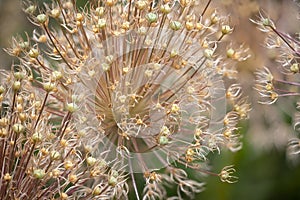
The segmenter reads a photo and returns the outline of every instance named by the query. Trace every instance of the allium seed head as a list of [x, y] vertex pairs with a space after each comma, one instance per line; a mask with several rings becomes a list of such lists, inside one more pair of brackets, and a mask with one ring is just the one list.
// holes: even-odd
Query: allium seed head
[[[221, 45], [223, 41], [223, 36], [228, 37], [232, 31], [227, 19], [209, 7], [210, 1], [205, 6], [193, 0], [166, 1], [118, 1], [114, 0], [92, 1], [83, 9], [77, 9], [75, 1], [66, 0], [43, 3], [44, 7], [27, 7], [26, 11], [37, 28], [33, 33], [33, 38], [13, 38], [12, 47], [6, 51], [20, 60], [20, 66], [16, 66], [16, 72], [4, 73], [5, 79], [0, 79], [0, 99], [8, 102], [7, 111], [0, 110], [0, 137], [9, 145], [5, 148], [1, 144], [0, 161], [3, 167], [2, 176], [12, 179], [9, 188], [0, 188], [0, 198], [22, 198], [24, 194], [29, 199], [49, 199], [53, 198], [70, 199], [127, 199], [130, 192], [134, 192], [138, 199], [168, 199], [165, 186], [171, 184], [177, 187], [177, 198], [193, 198], [195, 193], [203, 191], [203, 183], [192, 179], [181, 166], [219, 176], [223, 182], [234, 182], [233, 168], [226, 168], [220, 173], [208, 172], [200, 167], [209, 159], [208, 154], [227, 148], [232, 151], [237, 151], [241, 146], [238, 128], [239, 121], [247, 118], [251, 107], [242, 94], [241, 85], [224, 83], [229, 77], [233, 83], [236, 73], [235, 64], [248, 58], [247, 52], [242, 46], [236, 47], [233, 43]], [[144, 188], [140, 191], [135, 178], [136, 173], [144, 174]], [[267, 86], [264, 81], [260, 85]]]

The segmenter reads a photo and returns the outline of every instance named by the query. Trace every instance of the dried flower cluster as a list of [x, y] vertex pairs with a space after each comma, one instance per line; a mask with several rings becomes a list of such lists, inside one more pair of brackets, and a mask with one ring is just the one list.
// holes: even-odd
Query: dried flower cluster
[[[275, 71], [275, 69], [270, 70], [266, 67], [257, 71], [256, 74], [256, 83], [255, 88], [259, 93], [261, 98], [260, 103], [265, 104], [272, 104], [276, 102], [280, 97], [295, 97], [295, 101], [299, 101], [298, 97], [300, 95], [299, 91], [300, 83], [296, 80], [299, 78], [300, 68], [300, 44], [299, 37], [295, 35], [291, 35], [282, 31], [278, 29], [273, 21], [268, 17], [261, 13], [258, 20], [253, 20], [251, 21], [258, 25], [260, 30], [266, 33], [267, 37], [265, 43], [266, 48], [272, 50], [275, 55], [275, 60], [279, 66], [279, 75], [274, 76], [271, 71]], [[300, 138], [295, 138], [290, 141], [288, 145], [288, 155], [295, 155], [300, 153]], [[299, 108], [299, 102], [298, 102], [296, 108], [294, 120], [294, 127], [296, 131], [299, 131], [300, 119]]]
[[[248, 58], [247, 49], [226, 41], [233, 30], [225, 17], [220, 16], [217, 11], [209, 9], [210, 1], [201, 2], [191, 0], [171, 1], [153, 1], [149, 0], [127, 1], [90, 1], [85, 8], [77, 8], [75, 0], [57, 0], [40, 7], [29, 1], [25, 3], [25, 11], [34, 25], [38, 26], [31, 37], [24, 38], [18, 37], [13, 39], [12, 46], [6, 52], [19, 59], [19, 63], [13, 66], [10, 72], [2, 72], [0, 91], [0, 146], [1, 172], [0, 199], [127, 199], [130, 191], [139, 199], [164, 199], [168, 197], [166, 188], [175, 186], [178, 191], [170, 199], [194, 198], [194, 194], [203, 190], [203, 183], [192, 179], [185, 170], [190, 168], [201, 173], [219, 176], [221, 181], [231, 183], [237, 181], [232, 166], [224, 167], [219, 174], [212, 172], [205, 168], [209, 153], [220, 152], [224, 147], [234, 152], [241, 148], [240, 136], [238, 125], [239, 121], [247, 118], [250, 106], [242, 92], [241, 86], [237, 84], [228, 85], [225, 81], [234, 82], [237, 73], [235, 64]], [[143, 174], [144, 186], [137, 185], [135, 173]]]

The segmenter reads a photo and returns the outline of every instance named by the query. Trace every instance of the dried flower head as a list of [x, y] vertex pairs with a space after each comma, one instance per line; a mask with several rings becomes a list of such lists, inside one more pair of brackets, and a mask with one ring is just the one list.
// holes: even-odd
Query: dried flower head
[[[265, 47], [273, 51], [275, 61], [278, 65], [279, 73], [273, 76], [272, 72], [275, 72], [275, 67], [270, 70], [266, 67], [257, 71], [256, 74], [256, 84], [255, 88], [259, 93], [261, 98], [260, 103], [267, 104], [272, 104], [276, 102], [280, 97], [290, 97], [297, 101], [300, 94], [299, 91], [300, 84], [297, 80], [299, 77], [300, 45], [299, 37], [291, 35], [277, 28], [275, 24], [270, 17], [268, 17], [263, 13], [261, 13], [257, 20], [250, 20], [258, 25], [260, 30], [266, 33]], [[289, 155], [299, 154], [298, 145], [298, 139], [292, 139], [288, 144], [287, 151]], [[298, 110], [294, 115], [295, 130], [298, 131], [299, 129], [299, 115]]]
[[[226, 168], [220, 173], [214, 173], [200, 167], [208, 160], [207, 154], [215, 152], [219, 153], [224, 147], [237, 152], [241, 147], [240, 136], [237, 126], [240, 120], [248, 118], [249, 104], [242, 94], [241, 86], [237, 84], [226, 87], [224, 81], [236, 78], [235, 63], [245, 60], [248, 56], [243, 47], [229, 43], [225, 49], [219, 45], [233, 30], [226, 19], [217, 12], [209, 9], [210, 0], [204, 5], [197, 1], [116, 1], [112, 0], [100, 1], [92, 1], [83, 9], [76, 8], [76, 1], [59, 0], [38, 9], [31, 2], [27, 2], [25, 11], [29, 14], [31, 20], [39, 29], [33, 32], [32, 39], [15, 38], [8, 53], [19, 58], [27, 85], [35, 92], [33, 99], [27, 107], [18, 108], [19, 103], [15, 103], [18, 94], [26, 95], [23, 86], [24, 75], [18, 74], [13, 78], [7, 78], [11, 84], [2, 88], [11, 88], [11, 97], [5, 92], [4, 97], [13, 99], [8, 106], [11, 111], [6, 115], [9, 140], [23, 134], [28, 144], [19, 143], [21, 149], [25, 148], [27, 155], [22, 157], [29, 168], [28, 174], [23, 174], [18, 180], [34, 177], [33, 190], [28, 191], [27, 183], [18, 195], [8, 193], [3, 190], [2, 194], [11, 197], [21, 197], [21, 193], [30, 197], [71, 199], [78, 198], [113, 199], [128, 198], [128, 191], [134, 192], [137, 199], [165, 199], [167, 195], [166, 186], [170, 184], [177, 185], [177, 198], [193, 198], [194, 194], [203, 190], [203, 183], [191, 179], [184, 168], [190, 168], [203, 173], [219, 176], [222, 181], [233, 182], [231, 174], [234, 169]], [[2, 173], [7, 179], [14, 178], [14, 164], [20, 163], [14, 156], [6, 162], [14, 163]], [[135, 173], [144, 174], [145, 187], [142, 191], [135, 182]], [[24, 120], [18, 119], [16, 109], [35, 116]], [[11, 152], [15, 152], [14, 142]]]

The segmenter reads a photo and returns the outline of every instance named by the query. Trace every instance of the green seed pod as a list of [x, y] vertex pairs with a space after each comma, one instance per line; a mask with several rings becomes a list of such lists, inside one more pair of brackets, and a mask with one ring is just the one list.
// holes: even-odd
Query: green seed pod
[[43, 14], [39, 14], [36, 18], [38, 22], [42, 24], [46, 22], [48, 18], [47, 15]]
[[36, 169], [33, 171], [33, 175], [36, 179], [40, 179], [44, 178], [45, 175], [45, 171], [42, 169]]
[[164, 145], [168, 144], [169, 140], [166, 136], [162, 135], [163, 136], [160, 136], [158, 141], [160, 145]]
[[35, 142], [40, 142], [42, 139], [42, 135], [39, 133], [37, 132], [32, 135], [32, 140]]
[[149, 13], [145, 16], [149, 23], [153, 23], [157, 22], [158, 19], [158, 15], [154, 13]]
[[17, 123], [18, 124], [14, 124], [12, 128], [14, 132], [19, 134], [20, 133], [21, 133], [25, 131], [25, 127], [21, 124]]
[[32, 5], [31, 5], [25, 9], [25, 12], [29, 14], [33, 14], [35, 12], [36, 8], [36, 6]]
[[86, 160], [87, 164], [90, 166], [96, 165], [95, 164], [97, 161], [97, 159], [93, 157], [88, 157]]
[[66, 110], [72, 113], [78, 110], [78, 106], [74, 103], [67, 103], [66, 108]]
[[28, 49], [29, 47], [29, 42], [25, 41], [26, 42], [22, 42], [18, 45], [23, 49]]
[[110, 176], [108, 180], [108, 184], [112, 186], [115, 186], [118, 182], [117, 178], [113, 176]]
[[234, 49], [230, 48], [231, 49], [228, 49], [226, 53], [228, 58], [234, 58], [232, 57], [236, 54], [235, 53]]
[[22, 80], [24, 78], [25, 74], [22, 72], [15, 72], [14, 75], [15, 79], [20, 80]]
[[175, 31], [180, 30], [182, 26], [182, 24], [180, 22], [176, 21], [171, 21], [170, 26], [171, 29]]
[[50, 152], [50, 159], [53, 160], [58, 160], [61, 156], [61, 154], [57, 151], [54, 150]]
[[43, 84], [43, 88], [44, 88], [46, 92], [50, 92], [54, 90], [55, 88], [55, 83], [48, 82]]
[[266, 18], [265, 18], [262, 20], [262, 24], [265, 26], [271, 26], [272, 25], [272, 21], [270, 19]]
[[102, 189], [98, 186], [96, 186], [93, 191], [93, 195], [96, 196], [100, 194], [101, 194]]
[[160, 9], [162, 13], [167, 14], [171, 12], [171, 9], [169, 5], [167, 4], [163, 5], [161, 5]]
[[15, 81], [13, 84], [13, 90], [16, 92], [20, 90], [21, 86], [21, 82], [19, 81]]
[[228, 25], [223, 25], [221, 29], [222, 34], [224, 35], [228, 34], [232, 32], [232, 28]]
[[31, 58], [37, 58], [39, 54], [39, 51], [37, 49], [34, 48], [30, 49], [30, 50], [28, 54]]

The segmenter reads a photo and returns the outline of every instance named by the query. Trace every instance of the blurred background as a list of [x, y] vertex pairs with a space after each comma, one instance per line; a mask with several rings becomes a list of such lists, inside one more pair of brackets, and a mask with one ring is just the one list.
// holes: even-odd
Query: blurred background
[[[217, 177], [202, 177], [203, 180], [207, 182], [205, 191], [197, 195], [196, 199], [207, 200], [271, 200], [282, 199], [289, 200], [300, 199], [300, 162], [296, 159], [289, 158], [286, 153], [286, 146], [289, 139], [300, 136], [293, 129], [293, 114], [295, 110], [295, 99], [291, 98], [280, 99], [275, 105], [269, 106], [264, 106], [257, 103], [258, 97], [256, 93], [253, 89], [254, 79], [254, 71], [259, 68], [266, 66], [275, 71], [278, 66], [272, 59], [272, 52], [270, 52], [263, 47], [263, 43], [265, 35], [258, 31], [254, 24], [248, 20], [257, 16], [259, 11], [264, 11], [273, 19], [279, 30], [283, 30], [289, 33], [294, 33], [300, 31], [299, 14], [299, 8], [295, 2], [291, 0], [215, 0], [212, 4], [212, 8], [216, 7], [218, 11], [230, 16], [231, 23], [235, 24], [235, 28], [233, 37], [238, 43], [243, 43], [250, 48], [251, 58], [239, 65], [238, 69], [240, 72], [239, 79], [250, 99], [253, 108], [248, 122], [243, 122], [241, 132], [244, 135], [243, 140], [244, 145], [242, 150], [234, 154], [230, 152], [223, 151], [221, 155], [212, 155], [210, 166], [211, 164], [213, 171], [218, 171], [227, 165], [234, 165], [237, 170], [236, 174], [239, 178], [238, 182], [234, 184], [221, 183]], [[22, 35], [27, 31], [30, 33], [35, 28], [28, 21], [22, 10], [22, 4], [20, 0], [0, 0], [0, 69], [9, 68], [13, 62], [12, 57], [9, 56], [1, 49], [9, 46], [11, 40], [11, 36]], [[78, 2], [83, 5], [86, 0], [79, 0]], [[199, 177], [195, 173], [194, 176]]]

